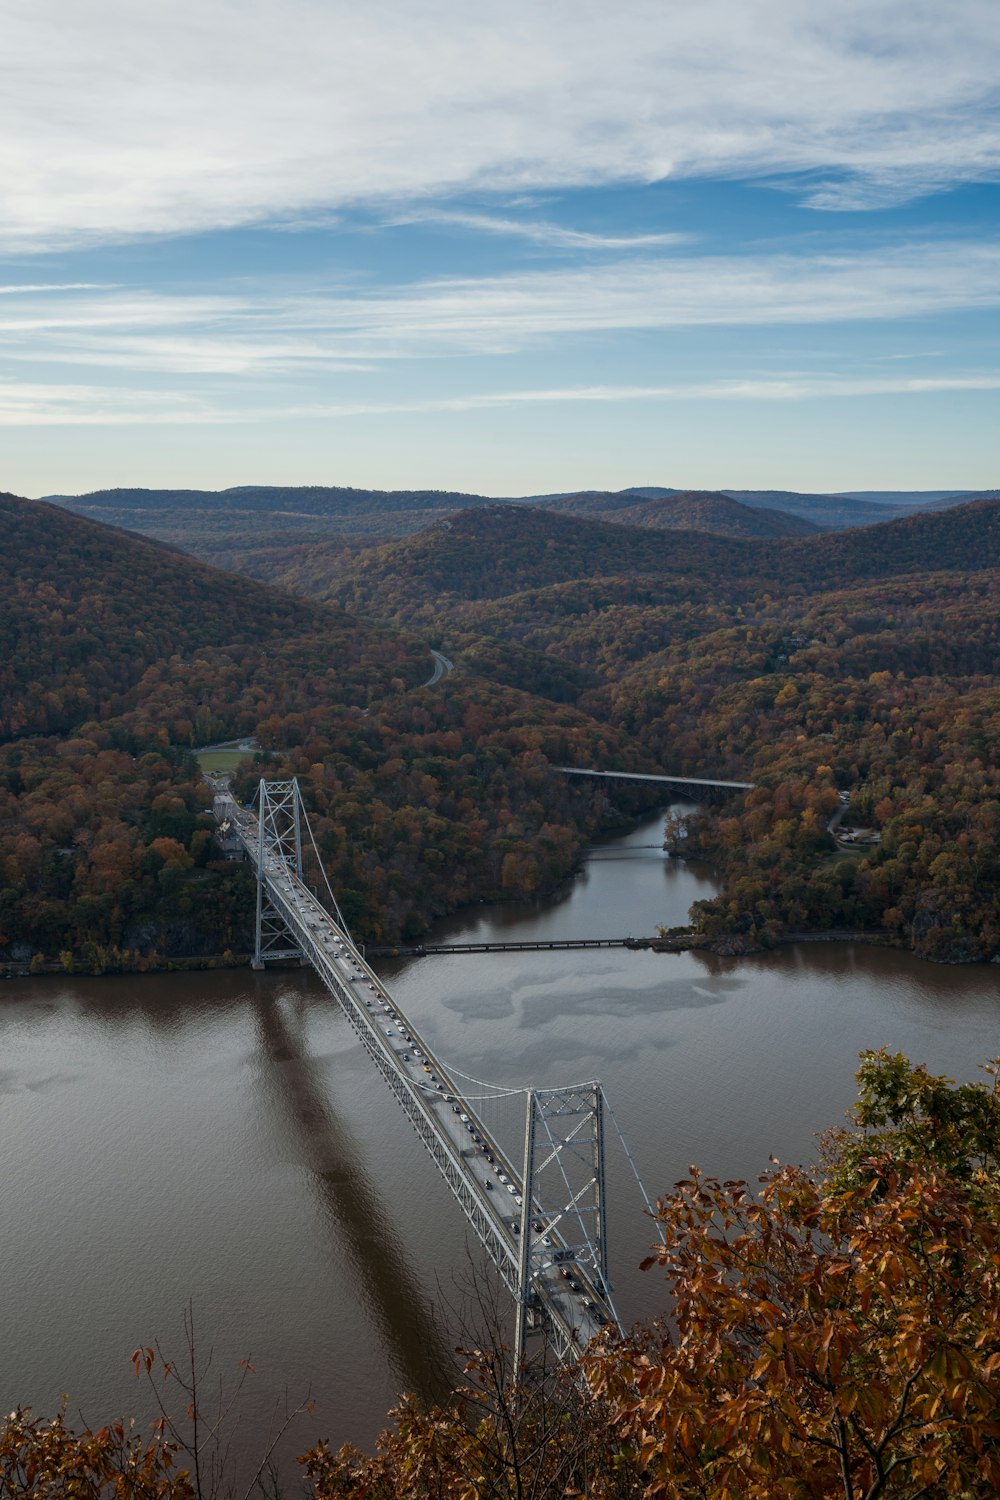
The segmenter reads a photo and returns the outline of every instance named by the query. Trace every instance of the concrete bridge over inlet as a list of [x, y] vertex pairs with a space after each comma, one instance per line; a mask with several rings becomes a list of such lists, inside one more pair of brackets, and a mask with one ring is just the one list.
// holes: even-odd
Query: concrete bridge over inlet
[[622, 771], [612, 771], [595, 768], [585, 768], [554, 765], [553, 769], [565, 775], [609, 780], [648, 783], [661, 783], [669, 788], [690, 796], [693, 800], [710, 795], [731, 795], [737, 792], [752, 790], [756, 784], [750, 782]]

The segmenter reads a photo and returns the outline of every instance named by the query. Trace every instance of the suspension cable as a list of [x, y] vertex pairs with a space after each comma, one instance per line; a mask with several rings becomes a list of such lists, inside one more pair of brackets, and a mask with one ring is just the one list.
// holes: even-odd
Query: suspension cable
[[[665, 1245], [666, 1239], [632, 1154], [603, 1085], [598, 1084], [604, 1104], [646, 1207], [661, 1243]], [[448, 1064], [446, 1070], [448, 1074], [491, 1091], [484, 1095], [461, 1094], [462, 1098], [473, 1102], [498, 1101], [528, 1094], [530, 1090], [525, 1087], [512, 1087], [480, 1079]], [[317, 846], [305, 804], [299, 791], [300, 807], [311, 845], [338, 922], [342, 930], [350, 937], [350, 932], [341, 912]], [[572, 1200], [572, 1194], [563, 1164], [559, 1159], [558, 1166]], [[589, 1244], [589, 1238], [579, 1213], [579, 1208], [574, 1204], [584, 1238]], [[543, 1122], [553, 1147], [555, 1143], [543, 1114]], [[556, 1150], [555, 1155], [558, 1161], [559, 1154]]]
[[483, 1088], [493, 1090], [495, 1096], [524, 1094], [528, 1091], [524, 1086], [518, 1087], [512, 1087], [508, 1085], [500, 1085], [472, 1076], [448, 1064], [447, 1072]]
[[299, 790], [299, 798], [301, 811], [313, 850], [338, 922], [345, 933], [350, 934], [341, 912], [328, 877], [323, 861], [319, 853], [304, 800]]
[[648, 1212], [656, 1227], [657, 1234], [662, 1244], [666, 1245], [666, 1239], [633, 1157], [603, 1085], [599, 1085], [605, 1107], [612, 1122], [622, 1148], [636, 1181]]

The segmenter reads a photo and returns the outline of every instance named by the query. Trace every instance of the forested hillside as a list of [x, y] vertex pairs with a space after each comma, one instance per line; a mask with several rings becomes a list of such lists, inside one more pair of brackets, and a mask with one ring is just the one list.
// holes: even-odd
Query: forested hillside
[[531, 508], [499, 504], [463, 512], [416, 535], [367, 550], [344, 567], [338, 555], [316, 547], [305, 564], [282, 575], [284, 583], [318, 596], [372, 609], [375, 616], [417, 612], [421, 603], [496, 599], [539, 587], [618, 577], [635, 579], [680, 578], [693, 600], [700, 586], [753, 594], [767, 588], [801, 596], [838, 583], [944, 569], [968, 570], [1000, 565], [1000, 505], [985, 499], [943, 513], [922, 513], [867, 528], [805, 538], [741, 539], [680, 531], [667, 538], [648, 529]]
[[832, 494], [804, 494], [788, 491], [727, 489], [724, 493], [748, 507], [757, 508], [778, 509], [813, 521], [824, 528], [834, 530], [882, 524], [918, 508], [914, 502], [893, 505], [868, 499]]
[[[743, 802], [705, 813], [675, 846], [711, 857], [724, 880], [723, 895], [695, 913], [702, 931], [735, 948], [806, 928], [869, 928], [931, 957], [958, 960], [1000, 956], [1000, 504], [985, 500], [944, 512], [919, 514], [860, 531], [803, 539], [737, 542], [679, 533], [669, 539], [628, 527], [503, 507], [480, 510], [356, 559], [349, 578], [329, 577], [319, 590], [371, 615], [433, 630], [464, 669], [578, 706], [666, 772], [754, 780], [760, 784]], [[826, 827], [840, 806], [839, 791], [851, 795], [847, 824], [871, 830], [882, 842], [850, 848], [837, 845]], [[322, 577], [322, 557], [316, 553], [314, 587]]]
[[[367, 683], [351, 681], [353, 623], [343, 617], [246, 580], [230, 579], [172, 550], [87, 522], [47, 504], [0, 494], [0, 529], [6, 556], [17, 561], [0, 575], [0, 634], [6, 649], [0, 665], [0, 740], [23, 734], [65, 731], [86, 718], [111, 716], [131, 704], [134, 689], [149, 668], [175, 657], [189, 658], [196, 648], [228, 648], [325, 629], [338, 632], [332, 648], [343, 654], [341, 681], [345, 700], [366, 702]], [[198, 742], [211, 737], [212, 691], [206, 686], [202, 732], [195, 733]], [[369, 631], [368, 648], [380, 633]]]
[[377, 618], [413, 618], [468, 601], [503, 598], [516, 592], [588, 580], [674, 576], [688, 577], [693, 590], [699, 581], [716, 577], [736, 580], [752, 578], [753, 566], [741, 541], [680, 532], [667, 539], [662, 533], [528, 507], [498, 504], [458, 514], [415, 536], [364, 552], [344, 568], [337, 557], [318, 547], [301, 566], [282, 575], [286, 586], [339, 602]]
[[121, 488], [95, 491], [75, 496], [46, 496], [48, 500], [72, 503], [72, 509], [94, 512], [128, 510], [134, 511], [174, 509], [254, 512], [267, 515], [278, 514], [325, 516], [367, 515], [379, 509], [397, 511], [453, 510], [491, 502], [479, 495], [437, 490], [378, 490], [339, 486], [247, 486], [232, 487], [219, 491], [204, 490]]
[[460, 509], [493, 503], [481, 496], [434, 490], [383, 491], [331, 486], [240, 486], [220, 491], [125, 488], [45, 497], [76, 513], [170, 543], [210, 563], [267, 580], [273, 579], [281, 566], [289, 566], [309, 547], [323, 542], [342, 549], [412, 533]]
[[0, 536], [15, 564], [0, 579], [0, 628], [12, 647], [3, 663], [3, 739], [0, 745], [0, 957], [23, 962], [39, 954], [96, 969], [160, 962], [168, 956], [247, 948], [252, 905], [246, 870], [215, 860], [206, 788], [190, 751], [216, 738], [256, 737], [271, 771], [305, 777], [318, 831], [359, 937], [414, 935], [433, 917], [475, 897], [548, 889], [571, 870], [579, 850], [608, 812], [548, 770], [549, 758], [623, 754], [615, 732], [580, 713], [478, 679], [453, 680], [422, 690], [433, 666], [426, 645], [396, 629], [363, 623], [338, 608], [299, 600], [38, 502], [6, 496], [0, 502]]
[[825, 539], [821, 544], [785, 543], [780, 551], [782, 574], [792, 585], [797, 578], [815, 584], [882, 578], [941, 569], [968, 570], [1000, 566], [1000, 502], [983, 498], [942, 512], [922, 512], [875, 527], [846, 531]]
[[722, 493], [706, 491], [690, 491], [640, 500], [634, 495], [605, 495], [589, 493], [564, 497], [547, 502], [545, 508], [555, 513], [581, 515], [631, 526], [671, 531], [688, 530], [724, 536], [752, 537], [809, 536], [826, 529], [814, 522], [781, 510], [747, 506]]
[[[341, 554], [414, 533], [461, 510], [496, 505], [498, 499], [476, 494], [430, 490], [381, 491], [340, 486], [247, 486], [218, 491], [126, 488], [44, 497], [74, 512], [175, 545], [205, 561], [269, 581], [303, 562], [311, 548], [324, 545]], [[808, 535], [811, 529], [838, 529], [875, 524], [921, 507], [918, 496], [892, 506], [861, 498], [777, 492], [678, 490], [653, 486], [616, 492], [582, 491], [575, 494], [520, 497], [515, 503], [600, 519], [620, 519], [629, 524], [742, 536]]]
[[[713, 859], [724, 892], [694, 913], [702, 934], [735, 949], [807, 928], [868, 928], [930, 957], [959, 960], [1000, 956], [1000, 504], [990, 501], [903, 518], [869, 530], [806, 538], [740, 539], [658, 531], [518, 505], [479, 505], [409, 537], [351, 555], [319, 544], [285, 576], [325, 602], [294, 598], [39, 503], [5, 497], [0, 512], [9, 553], [19, 560], [0, 588], [3, 631], [15, 647], [4, 664], [0, 813], [0, 951], [88, 954], [197, 952], [244, 944], [250, 907], [240, 873], [216, 864], [192, 747], [214, 739], [255, 735], [273, 770], [304, 777], [324, 854], [359, 937], [413, 937], [435, 916], [477, 897], [550, 891], [572, 868], [583, 842], [615, 815], [592, 787], [568, 787], [549, 767], [565, 761], [754, 780], [754, 792], [671, 833], [677, 848]], [[429, 644], [443, 644], [460, 671], [427, 690]], [[845, 826], [866, 829], [866, 845], [837, 846], [828, 827], [849, 793]], [[260, 769], [248, 764], [237, 782], [248, 796]], [[619, 810], [644, 805], [637, 791], [616, 796]]]

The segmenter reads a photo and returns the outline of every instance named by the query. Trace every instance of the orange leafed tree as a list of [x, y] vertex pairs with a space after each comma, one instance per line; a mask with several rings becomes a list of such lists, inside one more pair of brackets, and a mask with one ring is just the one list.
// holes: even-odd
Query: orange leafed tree
[[833, 1192], [800, 1168], [782, 1167], [767, 1175], [758, 1199], [741, 1183], [722, 1183], [694, 1174], [658, 1207], [665, 1243], [652, 1260], [665, 1270], [675, 1301], [673, 1333], [646, 1334], [594, 1357], [588, 1371], [593, 1391], [614, 1404], [619, 1438], [642, 1480], [643, 1496], [752, 1500], [775, 1496], [895, 1497], [992, 1495], [1000, 1491], [1000, 1246], [995, 1202], [972, 1204], [967, 1187], [956, 1185], [937, 1165], [871, 1162], [867, 1181]]
[[61, 1415], [44, 1422], [19, 1409], [9, 1414], [0, 1426], [0, 1496], [34, 1500], [73, 1496], [78, 1500], [196, 1500], [196, 1491], [188, 1474], [174, 1467], [176, 1447], [159, 1433], [148, 1443], [121, 1421], [94, 1432], [77, 1433], [67, 1426]]

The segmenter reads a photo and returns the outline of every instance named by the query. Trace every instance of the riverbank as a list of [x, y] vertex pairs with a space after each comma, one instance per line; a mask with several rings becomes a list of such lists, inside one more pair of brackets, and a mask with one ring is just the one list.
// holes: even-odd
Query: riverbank
[[466, 953], [486, 954], [499, 952], [554, 951], [619, 948], [634, 951], [650, 951], [660, 953], [703, 951], [726, 957], [750, 956], [801, 943], [857, 943], [903, 950], [899, 940], [884, 933], [869, 931], [823, 931], [787, 933], [764, 943], [744, 935], [732, 935], [714, 939], [693, 931], [675, 932], [648, 937], [553, 939], [538, 941], [475, 943], [418, 943], [411, 945], [360, 945], [367, 958], [405, 959]]
[[[184, 1307], [194, 1299], [202, 1339], [224, 1375], [253, 1353], [249, 1421], [266, 1424], [287, 1390], [317, 1394], [316, 1413], [298, 1429], [292, 1455], [322, 1437], [369, 1446], [400, 1389], [430, 1391], [435, 1343], [435, 1313], [468, 1264], [463, 1219], [345, 1018], [309, 968], [251, 969], [96, 976], [56, 973], [0, 987], [0, 1092], [6, 1143], [0, 1166], [0, 1259], [5, 1271], [5, 1408], [56, 1409], [68, 1390], [71, 1410], [140, 1412], [129, 1351], [158, 1337], [172, 1350]], [[400, 1008], [452, 1068], [513, 1090], [600, 1078], [650, 1196], [658, 1196], [697, 1162], [707, 1173], [755, 1180], [771, 1155], [796, 1163], [815, 1159], [815, 1135], [852, 1105], [858, 1052], [883, 1044], [963, 1081], [995, 1050], [1000, 1007], [994, 973], [915, 963], [907, 952], [830, 935], [733, 960], [695, 949], [663, 960], [655, 951], [533, 952], [391, 961], [378, 966]], [[713, 891], [709, 871], [663, 858], [654, 844], [658, 819], [601, 848], [551, 902], [478, 904], [435, 926], [427, 941], [532, 941], [683, 926], [690, 905]], [[662, 1312], [663, 1279], [637, 1269], [649, 1250], [650, 1224], [608, 1120], [607, 1189], [616, 1306], [626, 1324]], [[502, 1107], [514, 1113], [524, 1096], [513, 1092]]]
[[225, 970], [249, 967], [252, 955], [227, 952], [215, 955], [180, 956], [151, 961], [149, 955], [136, 954], [134, 961], [110, 960], [104, 967], [72, 959], [68, 962], [61, 958], [48, 958], [36, 953], [29, 963], [13, 962], [0, 964], [0, 978], [6, 979], [55, 975], [101, 977], [120, 975], [155, 974]]
[[[859, 930], [820, 930], [779, 934], [765, 943], [745, 934], [732, 934], [714, 939], [692, 931], [673, 932], [646, 937], [599, 939], [553, 939], [543, 943], [496, 943], [480, 945], [435, 944], [387, 945], [358, 945], [368, 958], [403, 960], [469, 951], [488, 952], [616, 947], [627, 950], [671, 954], [702, 952], [725, 958], [751, 957], [802, 944], [853, 944], [911, 953], [895, 936], [883, 932]], [[36, 956], [28, 963], [0, 963], [0, 979], [28, 978], [37, 976], [72, 975], [95, 977], [213, 971], [248, 968], [253, 955], [226, 953], [217, 955], [172, 957], [153, 963], [147, 955], [137, 955], [134, 962], [111, 961], [104, 967]], [[922, 963], [950, 966], [943, 961], [912, 954]], [[472, 906], [460, 909], [451, 918], [459, 920], [476, 909]], [[987, 967], [987, 961], [969, 960], [961, 967]], [[498, 908], [516, 903], [490, 902]]]

